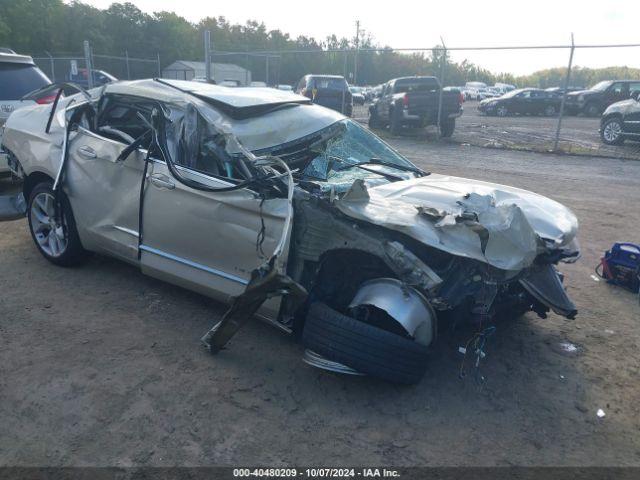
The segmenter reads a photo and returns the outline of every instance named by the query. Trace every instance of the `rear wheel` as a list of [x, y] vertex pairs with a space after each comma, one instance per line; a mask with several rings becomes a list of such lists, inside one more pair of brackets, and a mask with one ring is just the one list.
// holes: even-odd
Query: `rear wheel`
[[308, 311], [303, 332], [303, 342], [305, 347], [327, 359], [347, 366], [359, 372], [392, 382], [408, 384], [418, 383], [426, 371], [428, 347], [413, 340], [363, 322], [342, 314], [323, 303], [312, 303]]
[[600, 110], [599, 106], [595, 103], [592, 102], [587, 104], [584, 108], [584, 112], [586, 116], [593, 117], [597, 116], [600, 114]]
[[455, 119], [447, 119], [441, 123], [440, 134], [441, 132], [441, 137], [446, 138], [451, 137], [454, 132], [455, 128]]
[[[56, 195], [53, 190], [50, 182], [44, 182], [39, 184], [32, 190], [28, 204], [27, 213], [31, 235], [39, 251], [48, 261], [61, 266], [70, 266], [78, 264], [87, 257], [87, 252], [82, 246], [77, 231], [75, 222], [69, 202], [64, 192], [60, 192], [61, 198], [57, 207]], [[59, 208], [59, 212], [55, 211]]]
[[556, 115], [556, 107], [553, 105], [548, 105], [545, 109], [544, 113], [545, 115], [550, 117]]
[[623, 135], [622, 123], [620, 119], [615, 117], [610, 119], [606, 120], [601, 129], [601, 139], [605, 144], [610, 145], [618, 145], [622, 144], [624, 140]]

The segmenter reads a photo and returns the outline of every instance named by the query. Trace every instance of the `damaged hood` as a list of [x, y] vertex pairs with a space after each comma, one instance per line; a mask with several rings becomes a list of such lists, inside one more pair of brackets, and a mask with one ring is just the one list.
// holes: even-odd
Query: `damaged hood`
[[578, 228], [578, 222], [574, 214], [564, 206], [550, 199], [528, 191], [502, 185], [443, 175], [432, 174], [425, 177], [368, 188], [362, 181], [356, 181], [352, 187], [335, 205], [341, 212], [353, 218], [378, 225], [404, 233], [430, 246], [456, 255], [475, 259], [504, 270], [517, 271], [530, 266], [538, 254], [566, 246], [574, 239]]

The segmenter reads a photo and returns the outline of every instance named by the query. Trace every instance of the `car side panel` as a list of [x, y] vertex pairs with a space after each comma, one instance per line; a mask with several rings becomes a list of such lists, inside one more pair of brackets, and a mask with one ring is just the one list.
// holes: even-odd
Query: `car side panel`
[[[141, 261], [144, 272], [226, 302], [244, 291], [253, 270], [262, 264], [273, 252], [280, 238], [287, 210], [287, 199], [272, 199], [262, 202], [258, 196], [246, 189], [217, 193], [193, 189], [181, 183], [173, 177], [165, 164], [161, 162], [154, 162], [150, 171], [145, 191]], [[214, 187], [228, 186], [228, 183], [178, 166], [183, 175]], [[278, 302], [269, 302], [265, 307], [275, 319]], [[261, 209], [264, 223], [264, 239], [260, 250], [258, 240], [261, 229]], [[173, 185], [168, 188], [152, 182], [153, 177]]]

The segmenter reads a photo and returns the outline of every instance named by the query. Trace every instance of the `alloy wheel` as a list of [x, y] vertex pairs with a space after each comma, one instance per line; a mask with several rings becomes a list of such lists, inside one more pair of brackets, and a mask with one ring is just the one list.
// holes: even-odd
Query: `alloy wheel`
[[68, 245], [68, 236], [66, 223], [64, 219], [64, 215], [60, 215], [60, 219], [56, 219], [55, 204], [55, 200], [54, 196], [46, 192], [41, 192], [36, 195], [32, 202], [30, 210], [31, 227], [33, 231], [33, 235], [41, 249], [48, 255], [52, 257], [59, 257], [64, 253]]
[[612, 120], [607, 123], [604, 128], [603, 135], [606, 141], [612, 143], [616, 142], [619, 139], [622, 132], [622, 127], [620, 123], [616, 120]]

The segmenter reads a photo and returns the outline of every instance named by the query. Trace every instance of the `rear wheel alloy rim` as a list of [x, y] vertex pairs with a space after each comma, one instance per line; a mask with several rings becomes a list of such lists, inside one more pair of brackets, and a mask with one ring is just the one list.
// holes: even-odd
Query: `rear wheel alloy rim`
[[497, 110], [497, 114], [500, 116], [506, 116], [507, 112], [507, 111], [506, 107], [502, 106], [499, 106]]
[[546, 112], [547, 116], [551, 116], [555, 115], [556, 112], [555, 107], [551, 106], [549, 106], [548, 108], [547, 106]]
[[59, 222], [55, 217], [55, 198], [49, 193], [43, 192], [36, 195], [31, 205], [30, 214], [31, 226], [34, 237], [42, 250], [48, 255], [52, 257], [60, 257], [65, 251], [68, 244], [68, 240], [67, 229], [63, 219]]
[[622, 129], [620, 123], [616, 121], [613, 121], [606, 124], [603, 134], [605, 139], [609, 142], [615, 142], [620, 136]]

